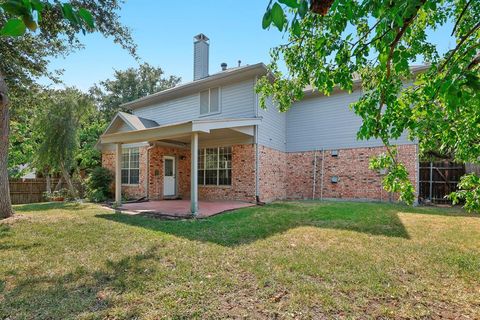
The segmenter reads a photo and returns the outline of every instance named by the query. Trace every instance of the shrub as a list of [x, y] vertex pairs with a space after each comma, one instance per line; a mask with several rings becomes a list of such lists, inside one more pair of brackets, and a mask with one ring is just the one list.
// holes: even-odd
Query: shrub
[[476, 173], [473, 173], [462, 176], [459, 184], [458, 185], [459, 190], [450, 194], [447, 198], [451, 199], [453, 204], [457, 204], [462, 201], [465, 203], [464, 208], [469, 212], [476, 212], [480, 213], [480, 177], [475, 174]]
[[44, 192], [43, 194], [47, 201], [63, 201], [71, 199], [69, 197], [70, 193], [67, 189], [63, 188], [62, 189], [51, 192]]
[[111, 196], [110, 187], [113, 180], [113, 177], [111, 173], [108, 169], [102, 167], [98, 167], [93, 169], [86, 181], [87, 193], [87, 197], [90, 201], [95, 202], [102, 202], [107, 200]]

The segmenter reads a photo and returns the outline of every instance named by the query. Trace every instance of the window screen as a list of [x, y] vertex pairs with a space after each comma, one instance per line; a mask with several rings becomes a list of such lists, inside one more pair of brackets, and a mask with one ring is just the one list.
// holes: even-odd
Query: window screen
[[231, 185], [232, 181], [231, 175], [232, 159], [231, 147], [216, 147], [214, 148], [205, 148], [199, 150], [198, 173], [198, 181], [199, 185]]
[[215, 113], [220, 111], [220, 93], [219, 88], [214, 88], [200, 92], [200, 114], [202, 115], [211, 113]]
[[139, 153], [139, 148], [127, 148], [122, 150], [122, 154], [121, 161], [122, 159], [121, 168], [121, 180], [122, 184], [139, 184], [139, 168], [140, 164]]

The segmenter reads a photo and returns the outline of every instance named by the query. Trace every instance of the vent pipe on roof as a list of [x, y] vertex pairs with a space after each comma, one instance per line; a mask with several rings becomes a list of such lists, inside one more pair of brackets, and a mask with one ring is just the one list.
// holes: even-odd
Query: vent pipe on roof
[[225, 63], [221, 63], [221, 67], [222, 71], [226, 71], [227, 69], [227, 63], [223, 62]]
[[209, 38], [201, 33], [194, 37], [194, 80], [198, 80], [209, 76]]

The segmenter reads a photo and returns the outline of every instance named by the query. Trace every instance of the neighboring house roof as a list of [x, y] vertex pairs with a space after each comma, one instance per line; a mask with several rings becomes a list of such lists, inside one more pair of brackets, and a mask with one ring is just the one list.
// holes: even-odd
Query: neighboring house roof
[[[410, 70], [414, 76], [427, 70], [430, 66], [431, 65], [416, 65], [414, 66], [410, 66]], [[310, 85], [309, 85], [305, 87], [303, 91], [305, 95], [306, 96], [318, 94], [322, 95], [323, 94], [319, 92]], [[362, 79], [358, 76], [354, 78], [353, 83], [353, 89], [357, 89], [361, 87]], [[341, 91], [339, 86], [337, 84], [334, 89], [334, 93]]]
[[175, 87], [168, 89], [122, 104], [121, 107], [130, 109], [134, 109], [173, 99], [197, 92], [204, 89], [222, 84], [227, 80], [232, 81], [237, 81], [246, 78], [267, 74], [268, 70], [264, 63], [259, 63], [240, 67], [231, 68], [198, 80], [179, 85]]

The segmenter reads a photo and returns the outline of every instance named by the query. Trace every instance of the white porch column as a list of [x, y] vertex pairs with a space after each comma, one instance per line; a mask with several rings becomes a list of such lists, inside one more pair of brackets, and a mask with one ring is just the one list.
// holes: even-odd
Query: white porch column
[[198, 214], [198, 133], [194, 132], [191, 137], [191, 212], [194, 216]]
[[117, 206], [120, 206], [122, 197], [121, 192], [121, 164], [122, 150], [122, 146], [121, 142], [116, 144], [115, 161], [115, 201]]

